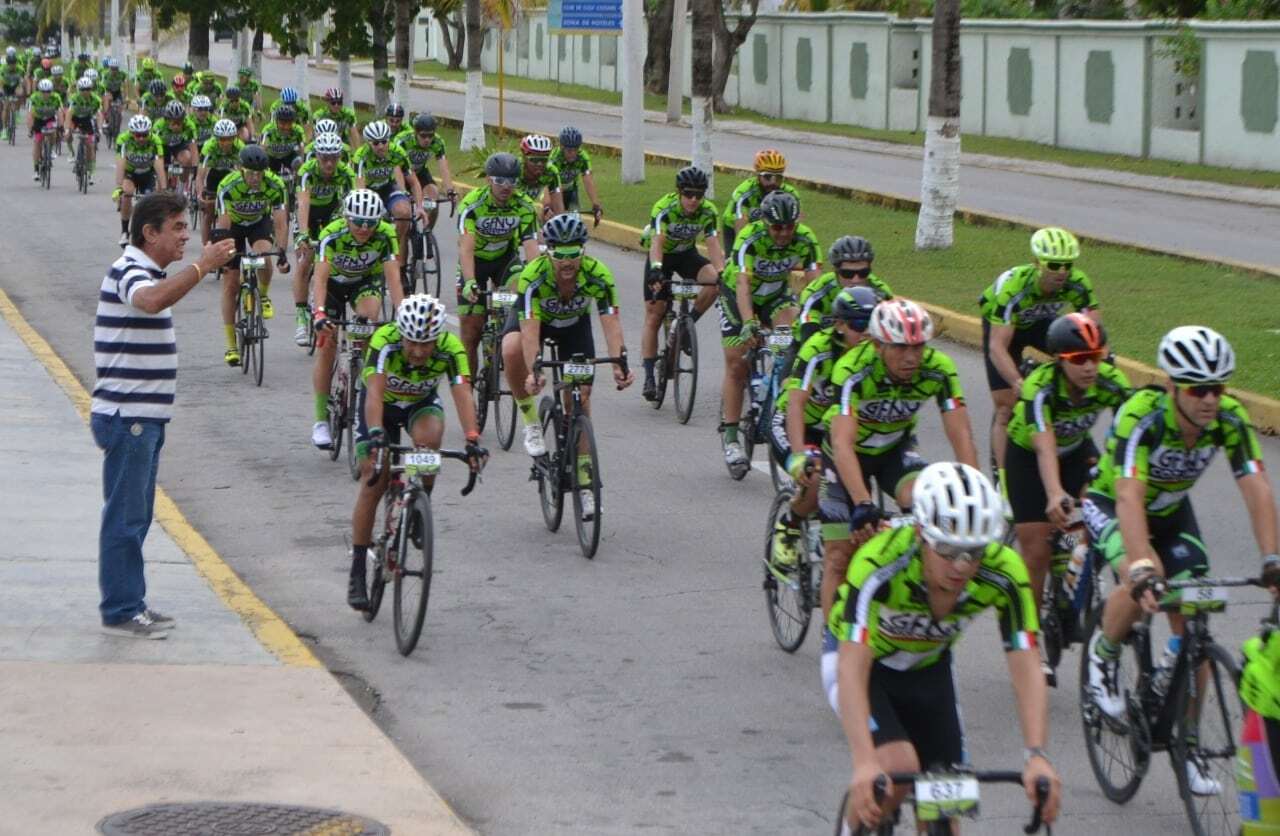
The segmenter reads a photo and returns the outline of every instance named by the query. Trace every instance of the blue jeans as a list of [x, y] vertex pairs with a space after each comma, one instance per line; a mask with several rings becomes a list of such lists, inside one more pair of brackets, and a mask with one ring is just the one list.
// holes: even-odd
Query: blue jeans
[[90, 424], [95, 443], [104, 451], [103, 482], [104, 507], [101, 520], [99, 542], [99, 582], [101, 594], [100, 612], [103, 623], [108, 625], [125, 622], [146, 609], [144, 569], [142, 548], [152, 520], [159, 454], [164, 442], [165, 426], [164, 422], [93, 413]]

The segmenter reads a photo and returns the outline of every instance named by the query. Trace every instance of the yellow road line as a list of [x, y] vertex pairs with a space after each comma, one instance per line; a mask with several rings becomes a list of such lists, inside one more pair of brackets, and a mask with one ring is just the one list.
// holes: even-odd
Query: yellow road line
[[[323, 667], [310, 650], [279, 616], [244, 583], [190, 523], [163, 489], [157, 487], [156, 518], [175, 542], [189, 557], [196, 569], [226, 606], [243, 620], [263, 647], [285, 665], [300, 667]], [[88, 421], [91, 403], [90, 395], [59, 355], [22, 315], [5, 292], [0, 289], [0, 313], [71, 401], [82, 419]]]

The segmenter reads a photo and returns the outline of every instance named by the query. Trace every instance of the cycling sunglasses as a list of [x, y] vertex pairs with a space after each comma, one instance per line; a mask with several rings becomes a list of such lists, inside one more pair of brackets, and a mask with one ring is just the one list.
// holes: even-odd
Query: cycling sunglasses
[[956, 562], [963, 561], [969, 563], [980, 563], [986, 548], [969, 549], [942, 543], [936, 543], [926, 540], [930, 548], [941, 557], [949, 562]]
[[1083, 365], [1088, 362], [1100, 363], [1107, 358], [1109, 349], [1099, 349], [1097, 350], [1091, 350], [1061, 353], [1057, 357], [1074, 365]]
[[779, 224], [773, 224], [769, 224], [769, 228], [774, 231], [780, 231], [793, 230], [796, 225], [795, 223]]
[[370, 146], [385, 146], [389, 144], [389, 141], [384, 139], [385, 140], [370, 140]]
[[347, 220], [354, 225], [361, 228], [371, 228], [375, 227], [380, 223], [380, 219], [366, 219], [348, 218]]
[[697, 199], [703, 199], [705, 196], [705, 192], [701, 191], [681, 191], [681, 196], [686, 198]]
[[1225, 391], [1226, 385], [1219, 383], [1217, 384], [1179, 384], [1179, 388], [1197, 398], [1203, 398], [1211, 394], [1221, 397]]
[[495, 177], [491, 176], [490, 179], [493, 185], [505, 187], [514, 187], [516, 184], [516, 178], [510, 177]]
[[779, 182], [783, 179], [783, 174], [779, 173], [761, 173], [757, 175], [762, 182], [774, 183]]
[[585, 248], [581, 246], [570, 246], [568, 247], [556, 247], [551, 249], [551, 258], [555, 260], [573, 260], [581, 257]]
[[1048, 270], [1053, 272], [1064, 271], [1070, 271], [1073, 267], [1073, 262], [1068, 261], [1062, 262], [1043, 262], [1043, 266]]
[[434, 137], [434, 132], [430, 131], [415, 131], [416, 135], [420, 138], [430, 139]]
[[837, 269], [836, 271], [839, 276], [843, 278], [868, 278], [872, 271], [870, 267], [856, 269]]

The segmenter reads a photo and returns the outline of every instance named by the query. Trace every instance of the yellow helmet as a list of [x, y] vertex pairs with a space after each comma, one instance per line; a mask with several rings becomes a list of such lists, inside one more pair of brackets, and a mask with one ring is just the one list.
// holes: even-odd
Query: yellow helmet
[[1034, 256], [1041, 261], [1058, 262], [1071, 262], [1077, 260], [1080, 254], [1080, 248], [1077, 238], [1070, 232], [1062, 228], [1050, 227], [1037, 230], [1031, 238], [1031, 249]]
[[786, 167], [786, 160], [782, 153], [775, 149], [763, 149], [756, 154], [754, 160], [754, 168], [757, 173], [773, 173], [780, 174], [784, 172]]

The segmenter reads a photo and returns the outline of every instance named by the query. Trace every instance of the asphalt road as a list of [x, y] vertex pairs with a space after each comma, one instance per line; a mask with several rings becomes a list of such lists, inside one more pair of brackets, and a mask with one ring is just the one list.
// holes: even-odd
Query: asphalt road
[[[960, 206], [1022, 219], [1030, 223], [1065, 226], [1075, 232], [1261, 265], [1280, 267], [1280, 240], [1271, 232], [1280, 225], [1280, 210], [990, 168], [964, 167], [961, 173]], [[869, 190], [919, 197], [921, 164], [916, 158], [831, 147], [827, 145], [771, 136], [767, 142], [787, 154], [790, 172], [803, 177]], [[507, 125], [554, 135], [566, 124], [576, 124], [590, 141], [622, 145], [621, 119], [607, 112], [558, 109], [550, 100], [545, 104], [505, 103]], [[645, 149], [688, 157], [691, 151], [691, 132], [685, 127], [645, 123]], [[714, 137], [714, 159], [747, 166], [764, 140], [723, 131]], [[462, 117], [464, 96], [446, 91], [414, 89], [405, 107]], [[294, 71], [290, 62], [263, 58], [263, 74], [268, 83], [279, 86], [294, 83]], [[211, 45], [211, 62], [219, 72], [235, 71], [235, 54], [227, 43]], [[336, 83], [336, 73], [311, 68], [310, 79], [313, 94]], [[359, 101], [372, 101], [372, 80], [353, 77], [353, 94]], [[486, 122], [497, 123], [497, 101], [486, 99]], [[185, 48], [174, 47], [165, 57], [176, 64], [185, 60]]]
[[[605, 487], [603, 543], [594, 562], [583, 560], [570, 529], [550, 534], [542, 524], [524, 453], [495, 451], [479, 490], [464, 501], [459, 468], [446, 469], [436, 492], [437, 567], [424, 641], [408, 660], [396, 653], [387, 612], [368, 625], [344, 605], [350, 511], [356, 488], [344, 469], [310, 446], [309, 358], [291, 343], [288, 292], [278, 278], [273, 294], [278, 309], [262, 388], [223, 365], [216, 283], [209, 279], [178, 306], [176, 318], [182, 358], [177, 412], [162, 460], [161, 482], [217, 551], [319, 654], [444, 797], [483, 833], [828, 833], [850, 769], [841, 731], [820, 690], [816, 631], [794, 656], [774, 646], [762, 601], [759, 559], [771, 489], [764, 473], [733, 483], [724, 471], [715, 432], [716, 384], [721, 370], [712, 323], [702, 323], [704, 384], [692, 423], [678, 426], [669, 408], [657, 414], [633, 391], [600, 390], [595, 417]], [[66, 160], [58, 160], [53, 191], [40, 191], [30, 181], [27, 143], [0, 148], [1, 286], [89, 387], [93, 382], [91, 331], [100, 276], [120, 250], [105, 184], [78, 196]], [[1067, 782], [1063, 834], [1160, 834], [1186, 831], [1167, 760], [1158, 757], [1139, 795], [1125, 807], [1112, 806], [1096, 789], [1081, 743], [1074, 687], [1052, 692], [1052, 750]], [[986, 767], [1019, 766], [1022, 745], [1012, 721], [1013, 698], [990, 618], [975, 624], [957, 652], [964, 715], [973, 760]], [[1226, 467], [1219, 461], [1196, 489], [1203, 527], [1219, 570], [1236, 575], [1256, 568], [1256, 552]], [[591, 248], [619, 277], [627, 342], [637, 357], [641, 313], [638, 257], [602, 245]], [[981, 832], [1009, 832], [1027, 810], [1018, 790], [988, 790]], [[1216, 622], [1220, 637], [1237, 646], [1262, 616], [1261, 594], [1239, 594], [1230, 613]], [[976, 353], [949, 345], [969, 389], [974, 427], [985, 427], [990, 415]], [[927, 409], [920, 434], [926, 456], [945, 456], [937, 417]], [[1265, 441], [1267, 460], [1280, 463], [1280, 443]], [[454, 236], [442, 235], [446, 263], [453, 261]], [[1077, 663], [1074, 654], [1064, 662], [1067, 679]], [[448, 440], [460, 441], [452, 417]]]

